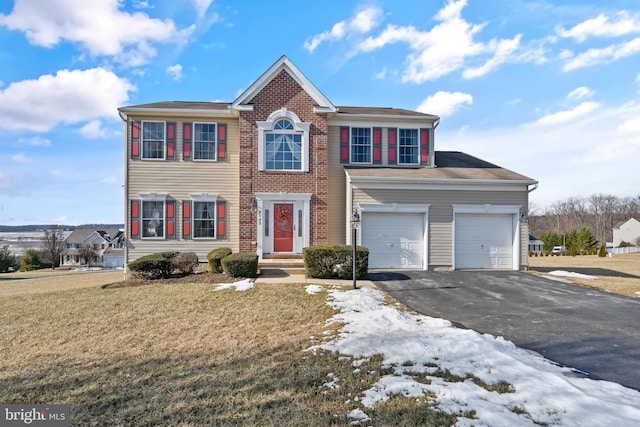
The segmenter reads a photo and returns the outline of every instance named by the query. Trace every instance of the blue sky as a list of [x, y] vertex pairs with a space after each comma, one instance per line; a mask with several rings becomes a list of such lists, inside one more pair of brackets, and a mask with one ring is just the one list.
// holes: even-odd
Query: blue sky
[[336, 105], [406, 108], [436, 114], [442, 118], [436, 134], [436, 149], [463, 151], [539, 180], [540, 186], [530, 196], [538, 212], [560, 199], [603, 193], [626, 197], [640, 196], [640, 5], [636, 0], [585, 1], [499, 0], [276, 1], [184, 0], [17, 0], [0, 4], [0, 224], [65, 223], [123, 222], [123, 124], [116, 111], [119, 106], [167, 100], [232, 101], [284, 53]]

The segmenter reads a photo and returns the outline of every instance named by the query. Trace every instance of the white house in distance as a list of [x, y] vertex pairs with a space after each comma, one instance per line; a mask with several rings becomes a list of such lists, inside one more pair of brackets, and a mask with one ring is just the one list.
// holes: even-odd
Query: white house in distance
[[617, 247], [623, 242], [625, 242], [635, 246], [640, 246], [640, 222], [634, 218], [631, 218], [627, 220], [616, 224], [613, 228], [613, 241], [612, 243], [613, 247]]
[[85, 261], [79, 257], [80, 249], [85, 245], [90, 245], [94, 252], [94, 256], [90, 266], [96, 266], [111, 268], [124, 267], [124, 231], [118, 229], [100, 230], [89, 228], [76, 228], [65, 240], [65, 251], [61, 261], [61, 265], [81, 265]]

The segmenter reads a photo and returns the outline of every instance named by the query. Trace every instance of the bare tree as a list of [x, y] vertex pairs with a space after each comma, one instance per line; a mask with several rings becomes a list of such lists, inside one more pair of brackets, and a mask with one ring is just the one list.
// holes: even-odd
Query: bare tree
[[92, 244], [90, 243], [83, 243], [80, 247], [78, 253], [79, 258], [84, 261], [84, 262], [89, 268], [91, 265], [91, 263], [95, 255], [94, 248]]
[[590, 197], [591, 210], [595, 217], [594, 230], [596, 236], [600, 242], [606, 242], [608, 238], [612, 239], [612, 230], [614, 223], [614, 219], [619, 206], [619, 200], [616, 196], [601, 194], [595, 194]]
[[50, 263], [53, 269], [60, 265], [61, 258], [65, 251], [64, 236], [63, 230], [56, 225], [54, 225], [45, 231], [42, 249], [42, 258], [45, 262]]

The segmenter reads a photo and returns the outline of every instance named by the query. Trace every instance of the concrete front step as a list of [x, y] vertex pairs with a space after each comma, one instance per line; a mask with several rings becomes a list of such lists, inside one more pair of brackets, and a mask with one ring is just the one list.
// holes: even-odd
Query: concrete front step
[[285, 277], [289, 275], [305, 275], [304, 262], [302, 259], [264, 259], [259, 262], [259, 273], [261, 276], [280, 277]]

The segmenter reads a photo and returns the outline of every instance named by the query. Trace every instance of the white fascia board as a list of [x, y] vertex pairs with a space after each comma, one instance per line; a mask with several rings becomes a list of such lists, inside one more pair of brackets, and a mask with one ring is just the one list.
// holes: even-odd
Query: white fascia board
[[231, 109], [241, 109], [243, 105], [250, 101], [256, 95], [283, 70], [285, 70], [321, 108], [327, 108], [331, 112], [335, 112], [336, 108], [298, 68], [284, 55], [283, 55], [232, 103]]
[[405, 128], [409, 127], [422, 128], [433, 128], [435, 124], [427, 119], [429, 118], [410, 116], [386, 115], [351, 115], [341, 117], [331, 118], [327, 121], [329, 126], [351, 126], [374, 127], [394, 127]]
[[537, 181], [523, 180], [495, 180], [473, 179], [420, 179], [408, 180], [404, 178], [388, 178], [383, 177], [373, 178], [369, 177], [365, 178], [355, 177], [349, 176], [354, 188], [363, 189], [413, 190], [438, 190], [461, 191], [526, 191], [529, 185]]
[[127, 115], [137, 115], [135, 114], [154, 116], [170, 116], [174, 117], [181, 116], [195, 116], [218, 117], [232, 117], [238, 115], [233, 111], [228, 109], [226, 110], [213, 110], [191, 109], [177, 109], [147, 108], [130, 107], [117, 110]]

